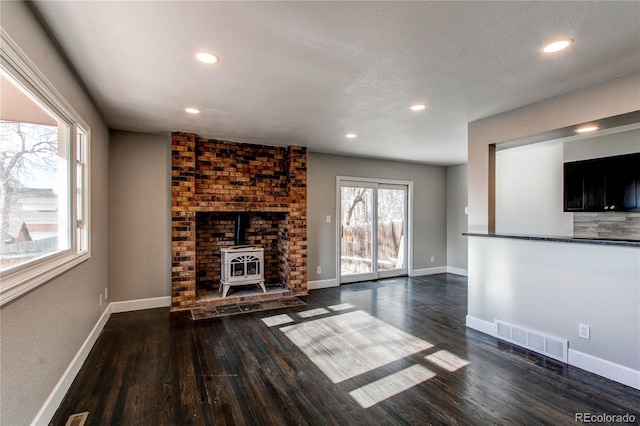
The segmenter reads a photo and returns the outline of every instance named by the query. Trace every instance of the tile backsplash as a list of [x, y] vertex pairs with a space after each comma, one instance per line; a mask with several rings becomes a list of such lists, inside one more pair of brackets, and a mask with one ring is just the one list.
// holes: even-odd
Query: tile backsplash
[[573, 213], [573, 221], [574, 237], [581, 238], [594, 238], [624, 240], [640, 240], [640, 213], [630, 212], [597, 212], [592, 213]]

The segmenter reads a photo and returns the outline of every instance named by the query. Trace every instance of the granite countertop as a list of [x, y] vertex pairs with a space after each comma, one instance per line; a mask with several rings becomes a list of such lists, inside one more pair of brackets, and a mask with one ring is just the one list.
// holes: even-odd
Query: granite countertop
[[609, 239], [589, 238], [553, 236], [524, 235], [508, 234], [500, 234], [478, 233], [465, 232], [461, 234], [465, 236], [497, 238], [514, 239], [537, 241], [562, 242], [567, 243], [592, 244], [599, 245], [606, 245], [630, 247], [640, 247], [640, 241], [636, 240], [621, 240]]

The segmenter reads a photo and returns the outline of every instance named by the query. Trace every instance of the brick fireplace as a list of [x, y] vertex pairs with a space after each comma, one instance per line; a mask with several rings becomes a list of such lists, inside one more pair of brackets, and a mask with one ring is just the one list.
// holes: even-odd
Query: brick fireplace
[[204, 138], [191, 133], [173, 132], [172, 140], [172, 310], [181, 310], [209, 304], [226, 304], [241, 301], [231, 293], [225, 298], [203, 301], [199, 295], [217, 290], [220, 284], [220, 249], [236, 245], [237, 220], [242, 220], [243, 243], [264, 249], [266, 286], [279, 286], [283, 291], [243, 296], [242, 301], [288, 296], [307, 295], [306, 243], [307, 223], [306, 219], [307, 163], [306, 148], [296, 146], [282, 147], [236, 143]]

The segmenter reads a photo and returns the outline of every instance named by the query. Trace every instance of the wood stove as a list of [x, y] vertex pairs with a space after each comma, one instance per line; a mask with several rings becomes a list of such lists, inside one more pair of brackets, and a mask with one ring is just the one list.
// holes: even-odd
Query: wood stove
[[231, 286], [247, 285], [258, 284], [265, 294], [266, 290], [264, 283], [264, 249], [251, 246], [233, 246], [233, 247], [221, 249], [221, 280], [220, 289], [223, 293], [222, 297], [225, 298]]

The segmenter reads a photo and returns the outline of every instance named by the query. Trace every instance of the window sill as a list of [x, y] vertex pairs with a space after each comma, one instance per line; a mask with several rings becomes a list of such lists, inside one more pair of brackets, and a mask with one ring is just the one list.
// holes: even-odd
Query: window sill
[[90, 253], [86, 252], [81, 254], [63, 254], [44, 261], [36, 265], [12, 272], [1, 277], [0, 292], [0, 307], [18, 298], [41, 285], [71, 269], [90, 258]]

